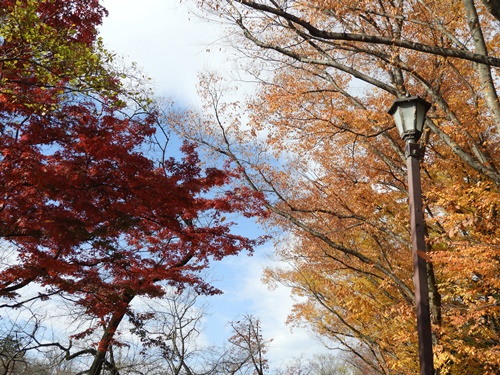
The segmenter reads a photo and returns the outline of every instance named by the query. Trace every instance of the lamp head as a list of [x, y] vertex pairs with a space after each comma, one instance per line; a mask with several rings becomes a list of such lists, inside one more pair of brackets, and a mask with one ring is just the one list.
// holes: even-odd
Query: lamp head
[[412, 141], [414, 142], [418, 141], [422, 133], [425, 117], [427, 112], [432, 105], [418, 96], [413, 96], [411, 97], [396, 99], [388, 111], [394, 118], [398, 130], [402, 139], [406, 141]]

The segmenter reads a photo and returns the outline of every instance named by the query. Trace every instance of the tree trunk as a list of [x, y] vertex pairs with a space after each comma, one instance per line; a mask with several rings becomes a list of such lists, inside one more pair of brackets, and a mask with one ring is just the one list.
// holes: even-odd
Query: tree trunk
[[134, 297], [133, 293], [125, 294], [122, 300], [123, 304], [118, 310], [114, 312], [105, 330], [103, 335], [100, 340], [96, 355], [95, 354], [94, 360], [88, 372], [87, 371], [88, 375], [100, 375], [102, 371], [103, 366], [106, 360], [106, 355], [110, 348], [112, 341], [117, 330], [122, 320], [126, 313], [127, 308]]
[[[477, 63], [477, 71], [482, 89], [485, 96], [486, 102], [495, 120], [498, 134], [500, 132], [500, 105], [497, 93], [494, 85], [490, 67], [485, 64]], [[473, 0], [463, 0], [471, 35], [473, 39], [476, 52], [477, 53], [488, 57], [488, 53], [482, 30], [480, 26], [479, 20], [476, 8]], [[500, 4], [500, 0], [493, 1], [490, 1], [491, 4], [498, 3]]]

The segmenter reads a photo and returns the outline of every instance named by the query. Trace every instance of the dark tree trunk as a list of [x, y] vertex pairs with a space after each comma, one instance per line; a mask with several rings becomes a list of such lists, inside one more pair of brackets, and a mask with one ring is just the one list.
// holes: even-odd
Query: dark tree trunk
[[104, 333], [100, 340], [98, 348], [92, 364], [87, 374], [92, 375], [100, 375], [102, 371], [103, 366], [106, 361], [106, 355], [110, 348], [115, 334], [122, 320], [126, 313], [127, 308], [134, 297], [135, 296], [131, 293], [124, 295], [123, 300], [123, 304], [112, 316], [108, 324], [105, 329]]

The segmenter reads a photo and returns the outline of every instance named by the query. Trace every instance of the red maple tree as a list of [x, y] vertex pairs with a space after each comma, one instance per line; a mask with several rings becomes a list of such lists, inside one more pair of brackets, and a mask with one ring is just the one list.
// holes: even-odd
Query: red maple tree
[[14, 245], [17, 256], [14, 262], [4, 266], [0, 275], [0, 294], [5, 298], [16, 298], [22, 289], [31, 283], [44, 286], [44, 297], [56, 293], [69, 296], [99, 322], [104, 331], [95, 354], [90, 374], [99, 374], [119, 324], [130, 311], [130, 303], [137, 296], [161, 297], [166, 284], [180, 289], [189, 284], [201, 293], [210, 294], [219, 292], [203, 280], [200, 273], [210, 262], [246, 250], [251, 251], [256, 241], [231, 233], [232, 223], [226, 222], [220, 213], [238, 211], [250, 216], [258, 212], [260, 197], [245, 190], [230, 187], [229, 182], [238, 172], [230, 167], [202, 169], [194, 145], [186, 143], [182, 148], [183, 160], [170, 159], [157, 163], [140, 151], [155, 132], [157, 113], [141, 104], [138, 111], [131, 113], [125, 105], [126, 90], [121, 86], [118, 73], [114, 73], [102, 59], [110, 54], [100, 48], [96, 29], [106, 12], [97, 1], [55, 0], [25, 1], [0, 1], [1, 35], [0, 62], [0, 237]]

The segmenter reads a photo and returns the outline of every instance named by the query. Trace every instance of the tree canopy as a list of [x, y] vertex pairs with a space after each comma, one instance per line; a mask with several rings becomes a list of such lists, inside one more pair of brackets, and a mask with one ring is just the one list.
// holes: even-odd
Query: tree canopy
[[[347, 349], [375, 374], [413, 374], [418, 372], [411, 257], [404, 146], [387, 111], [394, 99], [417, 94], [433, 104], [427, 116], [421, 144], [426, 148], [422, 164], [424, 201], [427, 229], [428, 269], [436, 367], [440, 373], [495, 374], [500, 370], [499, 216], [498, 211], [500, 180], [499, 170], [500, 108], [498, 97], [500, 45], [500, 24], [493, 1], [375, 1], [371, 0], [261, 1], [198, 1], [199, 6], [227, 23], [228, 39], [248, 62], [248, 71], [258, 83], [257, 94], [242, 103], [226, 104], [218, 80], [209, 74], [201, 83], [201, 92], [208, 104], [193, 130], [179, 124], [181, 131], [221, 154], [232, 157], [244, 172], [243, 183], [266, 196], [269, 216], [266, 222], [288, 232], [287, 240], [277, 240], [277, 253], [289, 266], [267, 270], [267, 281], [283, 283], [306, 300], [295, 305], [290, 317], [291, 324], [308, 324], [327, 345]], [[249, 118], [248, 124], [241, 121], [243, 111]]]
[[[240, 212], [249, 217], [259, 212], [260, 195], [246, 189], [233, 189], [229, 182], [240, 173], [231, 165], [203, 167], [193, 143], [184, 143], [181, 160], [164, 155], [166, 144], [156, 145], [154, 136], [161, 125], [160, 111], [145, 88], [136, 88], [125, 83], [138, 79], [133, 71], [123, 72], [113, 64], [113, 54], [105, 50], [96, 30], [107, 12], [97, 1], [29, 0], [14, 1], [2, 0], [0, 5], [0, 231], [2, 250], [13, 249], [12, 256], [3, 255], [0, 277], [0, 295], [7, 300], [2, 307], [18, 307], [30, 300], [58, 295], [75, 304], [94, 322], [73, 339], [84, 338], [99, 328], [103, 332], [95, 347], [81, 353], [95, 355], [89, 373], [95, 375], [101, 373], [107, 351], [116, 340], [116, 333], [121, 322], [126, 316], [137, 319], [130, 304], [136, 296], [162, 297], [167, 285], [180, 290], [189, 285], [199, 293], [212, 294], [220, 292], [203, 279], [201, 273], [211, 262], [244, 250], [251, 251], [257, 242], [231, 232], [232, 222], [224, 220], [223, 213]], [[42, 287], [34, 294], [26, 296], [26, 289], [35, 285]], [[144, 152], [151, 147], [157, 147], [157, 156]]]

